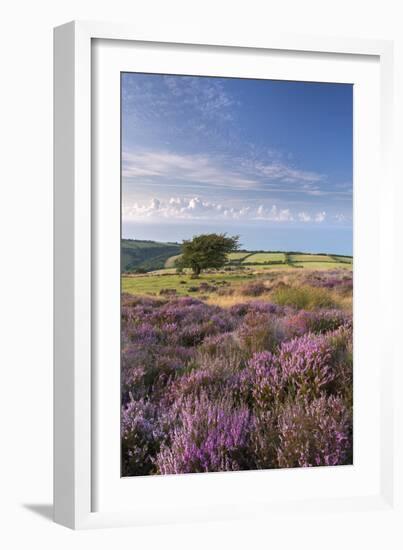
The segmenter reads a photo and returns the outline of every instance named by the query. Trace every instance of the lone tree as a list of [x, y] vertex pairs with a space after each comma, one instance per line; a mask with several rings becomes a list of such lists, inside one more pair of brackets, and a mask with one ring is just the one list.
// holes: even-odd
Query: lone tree
[[212, 233], [210, 234], [204, 234], [193, 237], [191, 240], [184, 240], [182, 246], [182, 254], [177, 263], [178, 268], [183, 268], [187, 267], [192, 269], [194, 277], [198, 277], [202, 270], [208, 268], [220, 268], [227, 262], [227, 255], [231, 252], [238, 250], [239, 246], [239, 236], [228, 237], [226, 233], [220, 234]]

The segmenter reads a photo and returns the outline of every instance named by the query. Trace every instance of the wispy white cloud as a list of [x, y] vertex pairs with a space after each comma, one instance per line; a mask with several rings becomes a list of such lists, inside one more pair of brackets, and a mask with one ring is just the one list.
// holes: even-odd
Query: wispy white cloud
[[[324, 175], [313, 171], [309, 171], [298, 169], [279, 161], [275, 160], [274, 162], [266, 163], [259, 162], [255, 164], [256, 171], [271, 180], [278, 180], [290, 183], [311, 183], [320, 182], [326, 179]], [[305, 188], [309, 190], [309, 186]]]
[[147, 203], [134, 203], [123, 208], [123, 217], [125, 221], [148, 220], [153, 221], [167, 219], [171, 221], [188, 220], [202, 220], [241, 221], [246, 222], [250, 221], [287, 222], [301, 221], [305, 222], [320, 223], [326, 219], [326, 212], [320, 212], [309, 214], [302, 212], [293, 213], [290, 209], [279, 208], [275, 204], [268, 207], [262, 204], [256, 207], [234, 207], [215, 202], [206, 201], [197, 196], [189, 199], [177, 197], [173, 197], [165, 201], [154, 197]]
[[243, 189], [258, 188], [259, 184], [258, 180], [248, 176], [238, 171], [229, 168], [210, 156], [201, 154], [185, 155], [161, 151], [138, 151], [132, 153], [124, 152], [122, 156], [123, 165], [122, 174], [123, 178], [130, 179], [152, 177], [158, 177], [165, 180], [169, 179], [175, 182], [190, 182], [221, 187]]
[[320, 195], [321, 191], [318, 187], [318, 183], [324, 180], [325, 176], [314, 172], [295, 168], [277, 160], [269, 161], [264, 164], [252, 162], [238, 158], [232, 158], [223, 155], [199, 154], [183, 154], [160, 150], [138, 150], [122, 152], [122, 176], [127, 181], [151, 179], [155, 181], [159, 179], [161, 185], [184, 183], [200, 184], [234, 190], [270, 189], [279, 193], [287, 193], [294, 192], [299, 194]]

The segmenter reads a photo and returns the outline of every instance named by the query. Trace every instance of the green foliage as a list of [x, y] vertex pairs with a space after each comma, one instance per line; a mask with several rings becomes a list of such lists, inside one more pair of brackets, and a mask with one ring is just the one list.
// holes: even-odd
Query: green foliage
[[212, 268], [217, 269], [225, 265], [227, 261], [227, 257], [231, 252], [235, 252], [239, 247], [239, 236], [230, 237], [225, 234], [212, 233], [199, 235], [190, 240], [184, 240], [182, 246], [182, 255], [177, 262], [177, 266], [191, 268], [196, 278], [203, 269]]

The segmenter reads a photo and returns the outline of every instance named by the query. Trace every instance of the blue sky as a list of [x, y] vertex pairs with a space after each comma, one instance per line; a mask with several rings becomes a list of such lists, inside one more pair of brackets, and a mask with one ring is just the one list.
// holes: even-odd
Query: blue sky
[[260, 80], [122, 73], [122, 237], [177, 241], [205, 231], [217, 231], [240, 235], [242, 244], [248, 249], [278, 249], [352, 253], [352, 85]]

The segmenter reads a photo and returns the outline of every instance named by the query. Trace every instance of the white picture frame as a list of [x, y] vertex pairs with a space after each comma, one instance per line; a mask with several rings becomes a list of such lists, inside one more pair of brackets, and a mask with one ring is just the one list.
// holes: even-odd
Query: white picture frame
[[[129, 479], [131, 486], [116, 479], [116, 451], [108, 452], [119, 431], [117, 409], [102, 407], [102, 423], [99, 402], [105, 403], [105, 388], [117, 388], [119, 372], [114, 370], [114, 379], [99, 375], [99, 355], [108, 352], [108, 344], [99, 347], [99, 334], [106, 329], [102, 319], [116, 320], [116, 308], [101, 299], [103, 287], [112, 288], [116, 299], [116, 274], [120, 270], [115, 240], [102, 241], [102, 252], [98, 244], [103, 224], [115, 233], [121, 212], [112, 209], [117, 203], [117, 188], [111, 185], [112, 194], [99, 193], [98, 182], [104, 170], [116, 177], [116, 155], [120, 145], [116, 140], [116, 124], [98, 115], [105, 105], [95, 94], [100, 81], [106, 90], [110, 75], [123, 70], [119, 63], [132, 70], [131, 59], [136, 59], [138, 70], [151, 72], [162, 67], [167, 73], [184, 65], [197, 53], [205, 71], [221, 73], [219, 63], [215, 70], [203, 56], [208, 51], [209, 60], [238, 54], [248, 60], [259, 57], [270, 55], [275, 66], [276, 56], [291, 57], [291, 69], [297, 70], [297, 60], [323, 58], [317, 66], [335, 75], [337, 63], [340, 67], [339, 82], [348, 74], [348, 81], [362, 86], [356, 123], [361, 126], [367, 113], [371, 131], [361, 135], [362, 149], [356, 147], [354, 180], [371, 182], [366, 192], [362, 183], [355, 207], [355, 221], [361, 228], [353, 243], [366, 250], [354, 265], [355, 308], [361, 308], [367, 293], [376, 285], [380, 292], [374, 300], [374, 312], [380, 320], [392, 315], [392, 296], [396, 283], [391, 272], [380, 269], [365, 277], [369, 264], [369, 248], [365, 239], [376, 243], [374, 256], [379, 263], [396, 249], [396, 237], [393, 232], [394, 188], [392, 127], [393, 115], [393, 46], [391, 42], [321, 37], [280, 35], [237, 37], [214, 37], [206, 30], [200, 38], [187, 36], [185, 29], [181, 34], [158, 36], [129, 26], [105, 23], [72, 22], [55, 29], [54, 51], [55, 115], [55, 292], [54, 489], [55, 521], [74, 529], [227, 518], [262, 517], [277, 513], [300, 512], [309, 508], [312, 514], [341, 510], [381, 512], [386, 510], [397, 518], [396, 498], [398, 493], [395, 430], [397, 422], [393, 383], [396, 360], [392, 347], [387, 345], [387, 325], [382, 321], [378, 342], [369, 337], [368, 350], [361, 344], [360, 362], [370, 364], [367, 393], [358, 394], [358, 402], [376, 402], [374, 416], [359, 420], [362, 446], [354, 449], [355, 455], [363, 450], [362, 469], [360, 460], [354, 471], [323, 468], [265, 472], [273, 485], [278, 485], [277, 493], [267, 498], [259, 495], [263, 472], [212, 474]], [[102, 56], [96, 48], [103, 41], [113, 42], [115, 52], [101, 59], [104, 80], [98, 80], [97, 65]], [[97, 147], [107, 147], [111, 152], [109, 164], [100, 165], [96, 157]], [[370, 333], [371, 327], [364, 318], [372, 319], [362, 310], [361, 334]], [[299, 78], [313, 79], [316, 75], [301, 64]], [[370, 68], [361, 71], [349, 62], [354, 58]], [[370, 438], [370, 422], [377, 427], [377, 437]], [[280, 483], [288, 487], [283, 498], [279, 499]], [[137, 504], [130, 501], [131, 490], [137, 494]], [[175, 495], [169, 502], [161, 498], [164, 494]], [[381, 174], [385, 183], [377, 185], [376, 177]], [[135, 49], [124, 59], [124, 53], [132, 45]], [[277, 63], [277, 77], [281, 79], [281, 63]], [[364, 156], [369, 152], [371, 156], [366, 169]], [[172, 54], [172, 45], [181, 59]], [[366, 464], [365, 455], [374, 459]], [[103, 281], [97, 275], [102, 268]], [[164, 57], [165, 50], [172, 55]]]

